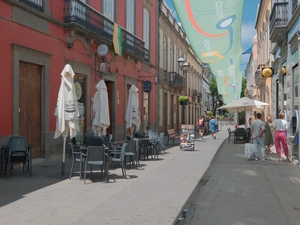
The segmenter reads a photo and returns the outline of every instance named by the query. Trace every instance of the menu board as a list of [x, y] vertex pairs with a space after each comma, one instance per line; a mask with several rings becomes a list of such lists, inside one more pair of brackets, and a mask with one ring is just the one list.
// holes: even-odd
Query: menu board
[[193, 151], [194, 149], [194, 125], [181, 125], [181, 129], [180, 146], [180, 150], [188, 150]]

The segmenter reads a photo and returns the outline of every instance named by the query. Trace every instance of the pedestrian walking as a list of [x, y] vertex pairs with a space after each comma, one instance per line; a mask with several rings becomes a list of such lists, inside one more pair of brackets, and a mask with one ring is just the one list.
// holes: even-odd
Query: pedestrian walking
[[265, 136], [266, 153], [269, 154], [273, 154], [273, 151], [272, 153], [271, 148], [274, 144], [274, 126], [273, 124], [271, 115], [268, 115], [267, 118], [267, 120], [265, 124], [266, 125]]
[[198, 126], [200, 138], [203, 140], [204, 129], [204, 125], [205, 119], [204, 121], [204, 116], [203, 115], [199, 118], [198, 122]]
[[214, 116], [212, 116], [210, 122], [209, 120], [209, 125], [212, 136], [212, 139], [216, 139], [216, 124], [217, 122], [214, 118]]
[[252, 122], [252, 117], [250, 117], [248, 121], [249, 127], [251, 126]]
[[280, 112], [279, 115], [279, 119], [276, 119], [274, 123], [275, 131], [274, 137], [275, 141], [275, 146], [277, 154], [279, 157], [279, 162], [282, 162], [282, 158], [281, 155], [282, 151], [281, 150], [281, 146], [283, 147], [284, 153], [286, 157], [286, 161], [288, 162], [292, 162], [289, 156], [289, 153], [287, 143], [287, 138], [286, 133], [288, 129], [288, 125], [287, 121], [283, 119], [285, 116], [286, 115], [282, 112]]
[[259, 144], [261, 149], [262, 161], [266, 161], [270, 160], [265, 156], [265, 147], [264, 138], [263, 136], [266, 129], [265, 124], [266, 123], [262, 121], [261, 116], [262, 116], [261, 113], [257, 113], [257, 119], [252, 122], [250, 128], [251, 128], [250, 133], [251, 137], [253, 140], [254, 146], [255, 160], [259, 160], [258, 153], [258, 144]]

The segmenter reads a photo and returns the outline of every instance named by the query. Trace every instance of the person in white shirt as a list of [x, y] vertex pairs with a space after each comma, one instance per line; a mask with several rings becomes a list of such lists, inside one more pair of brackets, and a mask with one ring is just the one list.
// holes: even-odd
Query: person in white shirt
[[279, 119], [276, 119], [274, 122], [275, 132], [274, 136], [275, 142], [275, 146], [277, 154], [279, 157], [279, 162], [282, 162], [281, 151], [281, 145], [282, 147], [286, 156], [286, 161], [288, 162], [292, 162], [290, 158], [289, 157], [289, 152], [287, 144], [287, 138], [286, 133], [288, 129], [288, 125], [287, 121], [283, 119], [285, 116], [286, 115], [282, 112], [280, 112], [279, 115]]

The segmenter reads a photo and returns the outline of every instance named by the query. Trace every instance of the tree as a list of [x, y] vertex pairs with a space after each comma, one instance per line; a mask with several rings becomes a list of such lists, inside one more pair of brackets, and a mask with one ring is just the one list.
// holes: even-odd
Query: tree
[[216, 103], [218, 99], [217, 98], [218, 94], [219, 95], [218, 91], [216, 78], [213, 75], [210, 80], [210, 85], [209, 90], [212, 97], [212, 111], [215, 116], [215, 112], [217, 107]]
[[245, 77], [243, 75], [242, 80], [242, 86], [241, 93], [240, 97], [243, 98], [241, 97], [245, 97], [245, 91], [247, 83], [247, 81]]
[[[210, 83], [209, 91], [210, 91], [212, 97], [213, 109], [213, 114], [215, 114], [215, 111], [217, 107], [215, 107], [216, 105], [217, 100], [218, 102], [217, 96], [219, 96], [217, 85], [217, 82], [215, 77], [213, 76], [211, 76]], [[247, 83], [247, 81], [245, 77], [243, 75], [242, 80], [242, 86], [240, 96], [240, 98], [245, 97], [245, 91]]]

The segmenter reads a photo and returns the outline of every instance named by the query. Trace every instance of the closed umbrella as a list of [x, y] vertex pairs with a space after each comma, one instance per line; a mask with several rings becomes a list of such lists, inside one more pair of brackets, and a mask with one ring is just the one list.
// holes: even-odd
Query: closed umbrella
[[141, 123], [139, 107], [139, 103], [138, 88], [134, 85], [133, 84], [129, 90], [129, 95], [128, 102], [126, 110], [125, 118], [126, 122], [126, 129], [130, 128], [131, 130], [131, 137], [133, 137], [133, 131], [135, 126], [136, 130], [140, 130], [139, 129]]
[[79, 130], [78, 119], [79, 114], [76, 96], [74, 82], [73, 83], [74, 72], [72, 68], [69, 64], [66, 64], [61, 74], [61, 83], [58, 95], [57, 103], [54, 114], [56, 117], [56, 128], [54, 137], [55, 139], [62, 135], [63, 137], [63, 148], [62, 171], [62, 175], [64, 175], [65, 165], [66, 136], [67, 138], [70, 134], [70, 138], [75, 137]]
[[96, 86], [97, 91], [94, 96], [93, 108], [94, 114], [92, 125], [92, 129], [95, 135], [101, 136], [105, 136], [107, 128], [110, 126], [110, 120], [109, 111], [108, 98], [107, 87], [104, 81], [105, 80], [101, 80]]
[[247, 97], [242, 97], [244, 98], [240, 98], [240, 99], [226, 105], [220, 107], [217, 109], [226, 109], [230, 112], [243, 112], [255, 110], [262, 110], [265, 105], [270, 105], [267, 103], [251, 99]]

